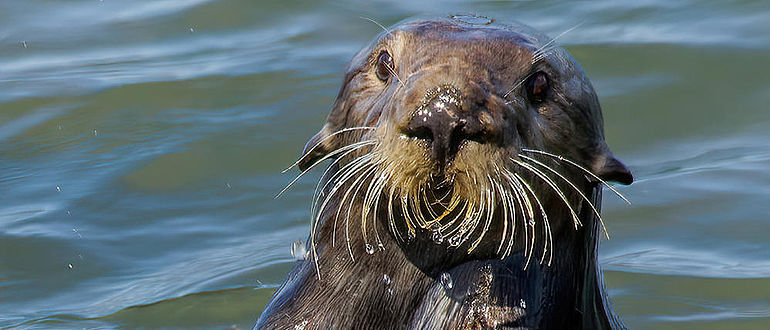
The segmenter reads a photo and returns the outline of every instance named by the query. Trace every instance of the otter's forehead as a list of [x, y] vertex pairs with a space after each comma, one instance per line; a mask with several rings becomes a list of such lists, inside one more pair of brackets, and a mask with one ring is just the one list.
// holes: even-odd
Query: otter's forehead
[[524, 47], [532, 50], [536, 49], [544, 37], [535, 31], [521, 26], [511, 26], [492, 23], [488, 25], [474, 25], [447, 19], [439, 20], [423, 20], [404, 23], [395, 27], [392, 33], [403, 42], [412, 43], [445, 45], [448, 47], [460, 45], [485, 44], [492, 46], [519, 48]]
[[467, 68], [477, 66], [498, 74], [506, 75], [527, 70], [531, 60], [540, 47], [548, 41], [547, 37], [536, 31], [523, 25], [506, 25], [493, 23], [486, 25], [469, 24], [448, 18], [444, 19], [421, 20], [402, 23], [394, 27], [379, 38], [374, 48], [388, 49], [394, 56], [397, 63], [401, 64], [405, 74], [421, 70], [437, 64], [447, 64], [459, 69], [458, 65]]

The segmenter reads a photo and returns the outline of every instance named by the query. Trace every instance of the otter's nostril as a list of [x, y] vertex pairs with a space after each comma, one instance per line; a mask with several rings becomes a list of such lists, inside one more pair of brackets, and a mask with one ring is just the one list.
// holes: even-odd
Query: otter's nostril
[[429, 127], [425, 126], [413, 126], [407, 128], [406, 135], [412, 137], [428, 141], [433, 141], [433, 133]]
[[429, 142], [431, 157], [438, 163], [442, 164], [452, 160], [466, 141], [471, 140], [479, 142], [483, 141], [484, 130], [478, 117], [480, 108], [473, 107], [464, 110], [461, 95], [455, 88], [444, 86], [429, 92], [426, 96], [425, 101], [412, 115], [411, 119], [403, 130], [404, 134], [410, 137], [417, 138]]

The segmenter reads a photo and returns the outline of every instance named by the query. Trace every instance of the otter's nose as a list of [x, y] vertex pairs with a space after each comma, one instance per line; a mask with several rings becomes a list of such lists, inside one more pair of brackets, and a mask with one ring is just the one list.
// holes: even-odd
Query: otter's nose
[[415, 111], [405, 130], [406, 135], [425, 140], [430, 143], [430, 150], [432, 158], [438, 163], [443, 164], [452, 159], [466, 140], [475, 140], [480, 141], [480, 136], [483, 130], [476, 119], [471, 117], [471, 111], [462, 108], [459, 92], [452, 88], [440, 88], [426, 98], [426, 102]]

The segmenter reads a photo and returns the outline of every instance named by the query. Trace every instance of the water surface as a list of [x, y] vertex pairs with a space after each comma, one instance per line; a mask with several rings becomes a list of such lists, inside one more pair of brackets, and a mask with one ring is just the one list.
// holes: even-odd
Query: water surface
[[620, 189], [633, 202], [632, 207], [605, 193], [604, 217], [612, 239], [601, 242], [600, 258], [615, 308], [629, 327], [667, 329], [770, 328], [770, 121], [770, 3], [743, 1], [546, 2], [398, 3], [387, 1], [134, 1], [2, 1], [0, 9], [0, 327], [156, 327], [249, 328], [292, 265], [290, 244], [308, 235], [309, 199], [319, 172], [303, 180], [280, 199], [272, 198], [293, 176], [279, 172], [296, 158], [307, 139], [319, 129], [338, 90], [346, 62], [381, 29], [364, 17], [389, 25], [416, 14], [477, 13], [527, 23], [553, 36], [576, 27], [558, 40], [583, 66], [593, 82], [604, 108], [606, 139], [616, 154], [632, 168], [638, 181]]

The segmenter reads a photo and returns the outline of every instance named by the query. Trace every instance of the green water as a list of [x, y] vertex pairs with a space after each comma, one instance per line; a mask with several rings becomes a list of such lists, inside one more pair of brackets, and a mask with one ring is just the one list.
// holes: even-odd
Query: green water
[[388, 25], [417, 14], [481, 13], [503, 20], [519, 20], [553, 36], [577, 26], [559, 39], [590, 75], [603, 105], [608, 144], [634, 171], [638, 182], [619, 189], [634, 202], [632, 207], [605, 193], [604, 218], [613, 239], [602, 241], [600, 258], [615, 308], [629, 327], [640, 329], [767, 329], [770, 325], [770, 54], [770, 3], [759, 1], [446, 2], [336, 1], [10, 1], [0, 1], [0, 327], [147, 327], [250, 328], [291, 267], [290, 242], [308, 236], [309, 202], [317, 172], [275, 201], [273, 197], [293, 176], [279, 172], [296, 158], [307, 139], [318, 130], [336, 94], [347, 60], [381, 29], [363, 16]]

